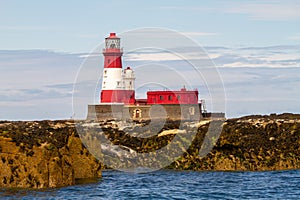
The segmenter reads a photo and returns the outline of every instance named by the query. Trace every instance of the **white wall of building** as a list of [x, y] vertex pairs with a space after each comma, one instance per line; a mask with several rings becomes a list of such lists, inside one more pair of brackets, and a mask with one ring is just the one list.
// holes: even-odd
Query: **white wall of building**
[[127, 69], [123, 70], [123, 79], [124, 89], [127, 90], [134, 90], [135, 86], [134, 84], [135, 80], [135, 75], [133, 70], [131, 69]]

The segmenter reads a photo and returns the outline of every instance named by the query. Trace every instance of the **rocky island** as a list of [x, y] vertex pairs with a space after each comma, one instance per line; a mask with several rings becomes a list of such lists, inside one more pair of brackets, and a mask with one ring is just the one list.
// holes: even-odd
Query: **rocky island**
[[[84, 147], [76, 130], [76, 125], [82, 126], [91, 123], [100, 125], [107, 138], [115, 145], [123, 146], [139, 153], [150, 152], [167, 145], [178, 134], [179, 121], [169, 121], [165, 123], [163, 128], [157, 134], [150, 137], [136, 137], [135, 132], [150, 121], [140, 121], [136, 127], [132, 127], [127, 130], [119, 130], [118, 123], [113, 120], [105, 120], [100, 122], [90, 121], [75, 122], [71, 120], [58, 120], [54, 121], [46, 120], [44, 121], [0, 121], [0, 187], [5, 188], [42, 188], [66, 186], [75, 184], [77, 180], [88, 178], [100, 178], [102, 170], [108, 168], [98, 160]], [[221, 135], [217, 140], [211, 136], [211, 141], [214, 145], [213, 149], [206, 155], [202, 157], [200, 151], [211, 120], [198, 124], [196, 134], [188, 148], [178, 159], [166, 167], [167, 169], [189, 170], [254, 171], [300, 169], [300, 115], [287, 113], [278, 115], [274, 114], [264, 116], [256, 115], [227, 120], [223, 122]], [[182, 142], [186, 141], [183, 134]], [[98, 134], [90, 132], [89, 134]]]

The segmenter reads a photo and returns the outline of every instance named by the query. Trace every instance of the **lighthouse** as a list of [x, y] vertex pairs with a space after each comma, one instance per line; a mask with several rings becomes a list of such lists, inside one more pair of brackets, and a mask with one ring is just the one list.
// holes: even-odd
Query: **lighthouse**
[[104, 60], [104, 64], [102, 84], [102, 88], [100, 96], [100, 103], [111, 104], [135, 104], [135, 96], [134, 85], [135, 77], [134, 72], [129, 66], [125, 69], [122, 68], [122, 58], [123, 52], [120, 46], [120, 38], [114, 33], [110, 33], [109, 37], [105, 38], [105, 47], [103, 50]]
[[184, 87], [179, 90], [165, 90], [147, 91], [147, 99], [135, 99], [135, 76], [134, 71], [130, 67], [122, 68], [122, 59], [123, 51], [120, 45], [120, 38], [114, 33], [110, 33], [109, 37], [105, 38], [105, 48], [103, 49], [104, 61], [102, 80], [102, 89], [100, 95], [100, 104], [92, 105], [88, 105], [88, 119], [99, 120], [115, 119], [130, 120], [148, 120], [155, 116], [155, 118], [162, 118], [174, 120], [191, 120], [198, 121], [204, 117], [209, 117], [214, 114], [215, 117], [224, 118], [225, 117], [224, 113], [210, 113], [205, 112], [205, 116], [202, 115], [201, 104], [198, 97], [199, 95], [198, 89], [189, 90]]

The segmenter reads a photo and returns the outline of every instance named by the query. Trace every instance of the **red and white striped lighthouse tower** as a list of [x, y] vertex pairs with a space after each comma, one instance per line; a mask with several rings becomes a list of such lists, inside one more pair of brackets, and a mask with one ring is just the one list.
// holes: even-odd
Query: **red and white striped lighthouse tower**
[[133, 104], [135, 103], [135, 99], [134, 82], [135, 78], [133, 70], [129, 67], [123, 71], [122, 66], [122, 60], [121, 58], [123, 53], [120, 47], [120, 38], [117, 37], [115, 33], [110, 33], [109, 37], [105, 38], [105, 48], [103, 49], [104, 61], [104, 66], [102, 86], [101, 96], [100, 99], [101, 103], [116, 103]]

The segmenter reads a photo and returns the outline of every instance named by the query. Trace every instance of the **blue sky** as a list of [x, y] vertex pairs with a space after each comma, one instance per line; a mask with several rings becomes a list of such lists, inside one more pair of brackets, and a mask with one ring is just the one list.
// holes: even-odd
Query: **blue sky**
[[35, 1], [31, 0], [27, 1], [16, 0], [2, 1], [0, 11], [0, 27], [1, 49], [46, 49], [67, 52], [88, 52], [106, 36], [111, 31], [119, 32], [142, 27], [164, 27], [187, 33], [204, 46], [266, 46], [294, 44], [300, 40], [299, 26], [300, 14], [300, 1], [228, 1], [224, 0], [196, 1], [167, 0], [163, 1], [156, 0], [152, 1], [140, 0], [101, 1], [97, 0], [83, 1]]
[[[123, 33], [129, 30], [146, 27], [158, 27], [170, 29], [183, 33], [203, 46], [218, 68], [224, 83], [227, 100], [226, 112], [228, 117], [234, 117], [250, 114], [267, 114], [275, 112], [300, 112], [299, 94], [297, 90], [300, 86], [300, 1], [228, 1], [224, 0], [200, 1], [179, 1], [173, 0], [157, 1], [136, 0], [102, 1], [32, 1], [0, 0], [0, 119], [18, 120], [39, 119], [56, 119], [69, 118], [72, 114], [72, 93], [74, 81], [86, 54], [92, 51], [111, 32]], [[138, 54], [133, 58], [128, 57], [124, 62], [137, 65], [145, 59], [145, 55]], [[162, 62], [176, 65], [181, 63], [168, 59]], [[209, 98], [204, 91], [201, 97]], [[160, 57], [158, 53], [151, 58]]]

